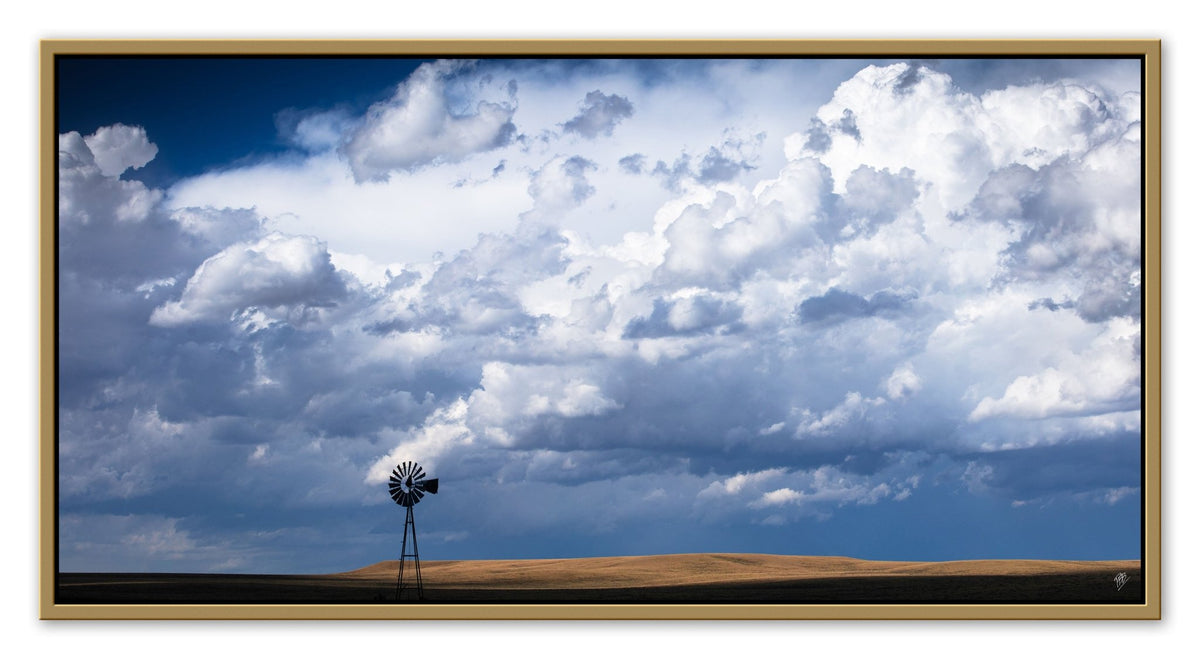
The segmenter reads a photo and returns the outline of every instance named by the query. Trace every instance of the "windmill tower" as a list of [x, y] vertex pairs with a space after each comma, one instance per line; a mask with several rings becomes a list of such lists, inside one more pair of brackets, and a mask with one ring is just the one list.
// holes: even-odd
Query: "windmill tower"
[[[423, 589], [413, 513], [413, 506], [427, 494], [436, 494], [438, 490], [438, 479], [427, 479], [424, 470], [415, 462], [404, 462], [394, 469], [389, 480], [389, 494], [394, 501], [406, 509], [406, 515], [396, 590], [396, 601], [400, 600], [404, 585], [405, 562], [411, 557], [414, 567], [413, 573], [417, 598], [423, 600]], [[412, 536], [411, 554], [408, 550], [408, 539], [410, 531]]]

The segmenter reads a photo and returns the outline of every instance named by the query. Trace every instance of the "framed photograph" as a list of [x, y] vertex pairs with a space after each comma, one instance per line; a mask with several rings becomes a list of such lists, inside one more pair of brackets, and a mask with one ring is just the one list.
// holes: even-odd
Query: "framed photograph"
[[42, 41], [41, 614], [43, 618], [756, 618], [1157, 619], [1160, 615], [1160, 43], [1153, 41], [128, 41]]

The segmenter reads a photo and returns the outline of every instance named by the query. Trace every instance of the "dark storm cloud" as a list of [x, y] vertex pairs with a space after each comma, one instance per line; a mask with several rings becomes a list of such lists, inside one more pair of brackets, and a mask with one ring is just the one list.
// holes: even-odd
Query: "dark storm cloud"
[[954, 79], [956, 86], [972, 94], [981, 95], [989, 91], [1004, 89], [1008, 86], [1041, 83], [1062, 79], [1080, 80], [1090, 85], [1102, 84], [1116, 91], [1123, 89], [1136, 89], [1139, 84], [1139, 63], [1136, 59], [1112, 60], [1101, 62], [1078, 59], [1035, 60], [996, 58], [992, 59], [948, 59], [923, 62], [930, 69], [947, 73]]
[[897, 79], [893, 88], [897, 94], [910, 94], [915, 86], [922, 80], [924, 68], [920, 62], [912, 62], [906, 68], [898, 79]]
[[836, 207], [819, 229], [827, 243], [843, 242], [851, 239], [872, 236], [884, 225], [894, 221], [902, 214], [911, 210], [919, 195], [919, 189], [912, 170], [906, 168], [897, 173], [893, 173], [887, 169], [879, 170], [866, 166], [860, 166], [851, 173], [845, 184], [845, 191], [836, 198]]
[[893, 220], [898, 214], [910, 208], [919, 194], [913, 171], [906, 168], [897, 173], [893, 173], [886, 169], [881, 171], [865, 166], [861, 166], [852, 172], [845, 185], [845, 190], [840, 199], [846, 213], [851, 216], [864, 218], [871, 224], [879, 224]]
[[565, 132], [578, 134], [589, 139], [593, 139], [600, 135], [611, 135], [616, 125], [624, 119], [631, 117], [634, 111], [633, 104], [625, 97], [615, 94], [604, 94], [598, 90], [588, 92], [581, 106], [580, 113], [563, 124]]
[[732, 180], [745, 171], [753, 170], [754, 166], [744, 161], [740, 161], [726, 156], [714, 148], [710, 148], [699, 164], [696, 174], [696, 179], [702, 183], [709, 184]]
[[861, 134], [858, 129], [854, 112], [849, 109], [845, 109], [841, 117], [831, 124], [827, 125], [819, 119], [815, 117], [810, 120], [809, 127], [805, 133], [806, 137], [804, 148], [815, 153], [820, 154], [827, 152], [833, 144], [832, 135], [835, 131], [852, 137], [857, 141], [861, 141]]
[[1057, 311], [1061, 309], [1072, 309], [1076, 306], [1073, 300], [1065, 300], [1061, 302], [1056, 302], [1050, 298], [1041, 298], [1028, 304], [1027, 309], [1032, 310], [1042, 308], [1052, 311]]
[[1027, 500], [1084, 493], [1099, 493], [1141, 488], [1141, 442], [1138, 434], [1122, 433], [1051, 445], [955, 456], [958, 462], [969, 466], [968, 480], [975, 476], [977, 486], [1015, 500]]
[[622, 157], [618, 162], [620, 168], [627, 173], [637, 175], [642, 173], [645, 167], [646, 158], [644, 154], [636, 153]]
[[806, 133], [807, 137], [804, 148], [819, 154], [824, 153], [832, 146], [832, 141], [827, 128], [823, 122], [816, 118], [812, 118], [808, 129]]
[[[857, 126], [855, 114], [849, 109], [845, 109], [841, 118], [832, 126], [837, 130], [853, 138], [857, 141], [861, 141], [861, 135]], [[898, 84], [898, 88], [904, 88], [904, 81]]]
[[741, 328], [738, 324], [742, 311], [736, 304], [708, 296], [698, 296], [693, 298], [671, 301], [656, 299], [651, 316], [635, 318], [628, 323], [623, 332], [623, 338], [633, 339], [672, 336], [684, 336], [715, 332], [736, 332]]
[[[59, 257], [73, 271], [94, 278], [121, 283], [133, 288], [147, 280], [183, 276], [186, 270], [197, 264], [212, 247], [203, 237], [189, 234], [180, 223], [167, 216], [159, 205], [163, 193], [140, 182], [120, 179], [123, 168], [106, 174], [98, 164], [86, 138], [75, 132], [60, 136], [58, 169], [60, 196], [59, 203]], [[109, 151], [118, 151], [110, 136]], [[121, 161], [122, 155], [113, 155], [114, 160]], [[145, 139], [144, 132], [136, 136]]]
[[801, 323], [810, 324], [834, 324], [857, 318], [861, 318], [901, 311], [908, 308], [915, 296], [907, 293], [896, 293], [889, 291], [880, 291], [873, 294], [869, 299], [832, 287], [823, 295], [806, 299], [797, 308], [797, 314]]
[[650, 173], [659, 179], [663, 186], [669, 190], [674, 191], [680, 191], [682, 181], [693, 176], [691, 169], [691, 159], [687, 154], [683, 154], [670, 165], [661, 160], [657, 161], [656, 165]]
[[[62, 139], [68, 150], [60, 160], [64, 212], [60, 216], [60, 440], [64, 511], [81, 510], [90, 502], [116, 502], [114, 511], [131, 511], [135, 497], [162, 492], [174, 477], [174, 495], [211, 507], [227, 491], [244, 490], [246, 461], [259, 446], [267, 460], [288, 452], [283, 447], [316, 437], [374, 433], [399, 423], [414, 423], [427, 416], [428, 386], [413, 384], [418, 372], [378, 365], [356, 369], [345, 362], [353, 347], [333, 348], [323, 324], [367, 301], [330, 265], [328, 253], [314, 241], [262, 235], [259, 221], [251, 212], [202, 209], [162, 210], [160, 192], [107, 175], [90, 161], [85, 140]], [[195, 540], [166, 517], [155, 528], [202, 554]], [[156, 312], [173, 304], [188, 313], [163, 327], [149, 323]], [[322, 478], [360, 483], [362, 474], [347, 462], [344, 474]], [[246, 315], [246, 326], [230, 323], [229, 313], [265, 309], [268, 316]], [[358, 458], [364, 465], [379, 452], [369, 447]], [[278, 471], [280, 479], [300, 478], [289, 468]], [[269, 308], [286, 308], [272, 320]], [[222, 322], [194, 322], [224, 315]]]
[[1084, 319], [1090, 322], [1101, 322], [1110, 318], [1123, 316], [1140, 319], [1143, 292], [1140, 280], [1133, 280], [1128, 273], [1137, 265], [1128, 259], [1120, 258], [1109, 259], [1110, 270], [1104, 271], [1102, 260], [1097, 265], [1097, 269], [1088, 280], [1082, 293], [1076, 303], [1076, 312]]

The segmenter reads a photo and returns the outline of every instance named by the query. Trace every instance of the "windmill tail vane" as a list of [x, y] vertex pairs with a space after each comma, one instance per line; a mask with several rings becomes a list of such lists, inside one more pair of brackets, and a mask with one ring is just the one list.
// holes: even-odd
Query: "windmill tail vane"
[[[428, 478], [426, 473], [416, 462], [408, 461], [397, 465], [389, 479], [389, 494], [393, 501], [406, 509], [406, 514], [396, 589], [396, 600], [400, 601], [404, 586], [404, 577], [406, 560], [411, 558], [413, 563], [413, 573], [417, 598], [423, 600], [423, 585], [417, 546], [413, 506], [421, 501], [426, 494], [438, 494], [438, 479]], [[412, 537], [411, 553], [409, 552], [408, 541], [410, 533]]]

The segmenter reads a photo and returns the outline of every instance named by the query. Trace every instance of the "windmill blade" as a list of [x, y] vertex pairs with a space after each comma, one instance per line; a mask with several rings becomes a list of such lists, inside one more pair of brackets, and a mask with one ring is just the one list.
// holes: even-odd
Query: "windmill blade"
[[390, 497], [398, 504], [409, 508], [421, 501], [426, 494], [436, 494], [438, 490], [438, 479], [429, 479], [426, 471], [417, 462], [409, 460], [401, 462], [392, 470], [388, 484]]

